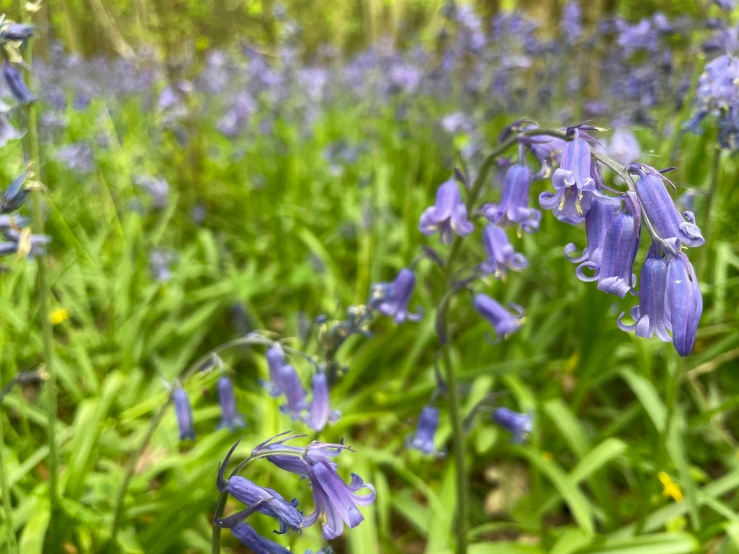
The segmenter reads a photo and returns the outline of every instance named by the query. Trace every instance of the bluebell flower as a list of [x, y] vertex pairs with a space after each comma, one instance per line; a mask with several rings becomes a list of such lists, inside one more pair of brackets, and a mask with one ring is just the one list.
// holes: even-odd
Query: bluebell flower
[[714, 2], [717, 6], [723, 10], [728, 12], [732, 12], [736, 7], [736, 0], [714, 0]]
[[287, 402], [279, 408], [283, 413], [290, 414], [293, 420], [301, 419], [301, 412], [308, 408], [305, 390], [296, 371], [292, 365], [287, 364], [280, 367], [280, 380], [282, 391], [285, 395]]
[[32, 37], [34, 33], [34, 25], [18, 23], [10, 23], [3, 26], [0, 32], [0, 40], [5, 41], [25, 41]]
[[438, 232], [440, 233], [440, 241], [444, 244], [450, 244], [453, 232], [461, 237], [469, 235], [473, 229], [473, 225], [467, 220], [467, 209], [462, 200], [458, 185], [453, 177], [438, 187], [435, 205], [426, 209], [421, 216], [419, 223], [419, 229], [425, 236], [430, 236]]
[[597, 271], [598, 285], [599, 290], [624, 298], [627, 292], [632, 291], [636, 283], [636, 278], [632, 272], [634, 260], [638, 250], [641, 227], [641, 218], [637, 200], [634, 193], [626, 193], [625, 198], [625, 208], [614, 219], [606, 234], [599, 267]]
[[246, 425], [241, 414], [238, 413], [237, 408], [233, 384], [230, 378], [226, 376], [222, 376], [217, 383], [219, 401], [222, 411], [222, 418], [218, 428], [227, 427], [233, 431], [237, 428], [241, 428]]
[[335, 410], [331, 410], [330, 406], [329, 389], [326, 374], [321, 371], [317, 371], [313, 378], [313, 396], [308, 413], [305, 420], [309, 427], [317, 431], [321, 431], [329, 421], [334, 422], [340, 418], [340, 413]]
[[483, 206], [483, 212], [486, 218], [492, 223], [501, 225], [510, 224], [517, 224], [526, 232], [530, 233], [537, 230], [542, 215], [538, 210], [529, 208], [529, 189], [532, 177], [529, 169], [522, 165], [512, 165], [506, 172], [503, 182], [499, 204], [487, 204]]
[[11, 214], [2, 214], [0, 217], [0, 230], [4, 231], [10, 229], [14, 230], [19, 228], [23, 228], [27, 226], [29, 222], [28, 218], [22, 216]]
[[540, 170], [533, 176], [534, 180], [549, 179], [552, 175], [555, 167], [559, 165], [561, 161], [562, 154], [567, 144], [567, 141], [559, 138], [542, 135], [538, 136], [534, 135], [525, 140], [526, 146], [540, 164]]
[[641, 155], [641, 148], [635, 135], [628, 129], [619, 125], [614, 131], [608, 145], [608, 153], [611, 158], [624, 166], [635, 161]]
[[6, 213], [14, 211], [20, 208], [31, 190], [25, 186], [25, 183], [28, 172], [26, 171], [13, 180], [4, 193], [0, 205], [0, 213]]
[[636, 183], [636, 190], [641, 204], [648, 219], [659, 236], [663, 240], [677, 239], [681, 245], [695, 247], [700, 246], [705, 242], [700, 230], [695, 222], [692, 212], [685, 212], [684, 217], [679, 213], [663, 182], [663, 178], [656, 170], [640, 164], [631, 164], [626, 168], [640, 175]]
[[533, 416], [530, 414], [521, 414], [507, 408], [496, 408], [493, 415], [494, 421], [509, 431], [513, 435], [511, 440], [515, 443], [520, 443], [525, 442], [532, 430], [532, 424]]
[[0, 148], [4, 147], [8, 142], [19, 139], [23, 137], [25, 133], [18, 131], [8, 120], [4, 115], [0, 115]]
[[36, 100], [35, 96], [31, 92], [26, 85], [19, 71], [7, 61], [3, 64], [3, 74], [9, 89], [14, 97], [20, 104], [25, 105], [30, 104]]
[[484, 294], [476, 294], [473, 299], [473, 308], [492, 325], [498, 338], [505, 338], [519, 329], [522, 324], [523, 309], [519, 305], [511, 304], [512, 308], [518, 313], [514, 315], [509, 312], [495, 300]]
[[92, 148], [88, 143], [71, 143], [57, 150], [55, 157], [61, 163], [69, 170], [81, 174], [88, 174], [93, 172], [95, 168], [94, 155]]
[[676, 256], [670, 256], [667, 272], [667, 286], [666, 301], [667, 315], [671, 323], [674, 347], [681, 356], [687, 356], [692, 352], [695, 342], [698, 325], [702, 314], [703, 304], [698, 280], [692, 265], [684, 253], [678, 252]]
[[271, 456], [267, 456], [267, 460], [285, 471], [296, 474], [302, 478], [308, 478], [308, 469], [302, 458], [309, 452], [312, 460], [322, 460], [335, 467], [339, 465], [332, 460], [341, 452], [344, 444], [332, 445], [328, 445], [324, 443], [315, 442], [306, 447], [297, 447], [284, 444], [285, 442], [305, 435], [292, 435], [276, 440], [280, 437], [288, 434], [290, 432], [286, 432], [271, 438], [254, 448], [253, 454], [267, 450], [286, 450], [293, 451], [296, 455], [289, 455], [279, 454]]
[[171, 280], [173, 276], [170, 267], [170, 265], [175, 255], [173, 251], [165, 249], [155, 248], [149, 254], [149, 267], [154, 279], [160, 283], [165, 283]]
[[503, 277], [507, 274], [508, 269], [519, 271], [527, 267], [528, 263], [527, 259], [521, 254], [516, 252], [508, 240], [505, 230], [493, 224], [488, 224], [483, 231], [483, 243], [487, 257], [486, 261], [480, 263], [480, 268], [486, 273], [491, 274], [498, 278]]
[[231, 532], [238, 541], [256, 554], [292, 554], [290, 550], [282, 546], [277, 543], [259, 535], [252, 526], [245, 522], [240, 522], [231, 528]]
[[395, 279], [392, 283], [380, 283], [373, 286], [370, 302], [370, 306], [377, 310], [384, 315], [394, 318], [395, 323], [403, 323], [406, 319], [410, 321], [417, 321], [421, 318], [421, 313], [408, 313], [408, 306], [415, 286], [416, 278], [414, 272], [409, 269], [405, 268], [400, 270]]
[[552, 179], [554, 187], [558, 190], [567, 187], [571, 188], [576, 187], [579, 192], [591, 191], [595, 190], [595, 182], [591, 175], [591, 154], [589, 145], [585, 139], [580, 138], [578, 129], [574, 129], [574, 139], [567, 143], [562, 154], [560, 166], [554, 173]]
[[[594, 201], [585, 219], [587, 245], [580, 255], [575, 257], [571, 255], [578, 251], [574, 243], [570, 243], [565, 246], [564, 253], [569, 262], [581, 264], [576, 269], [577, 278], [585, 282], [597, 280], [602, 256], [602, 252], [607, 232], [614, 220], [617, 209], [614, 205]], [[594, 277], [588, 276], [583, 272], [586, 268], [595, 271]]]
[[439, 409], [430, 405], [423, 408], [419, 417], [416, 432], [406, 437], [405, 442], [406, 447], [417, 450], [425, 454], [431, 455], [432, 454], [437, 455], [441, 453], [437, 450], [434, 444], [434, 438], [439, 422]]
[[276, 397], [280, 396], [283, 392], [283, 388], [281, 378], [281, 370], [285, 363], [285, 358], [283, 349], [277, 344], [275, 343], [267, 350], [266, 355], [270, 378], [270, 382], [268, 385], [268, 391], [271, 396]]
[[666, 298], [666, 283], [668, 262], [659, 252], [659, 247], [653, 243], [649, 250], [646, 260], [642, 268], [640, 279], [639, 304], [633, 307], [630, 314], [635, 323], [630, 326], [622, 322], [626, 312], [621, 313], [618, 319], [618, 327], [627, 332], [634, 331], [638, 337], [650, 338], [656, 334], [659, 339], [667, 343], [672, 340], [667, 331], [671, 326], [667, 317], [665, 304]]
[[[364, 519], [357, 507], [370, 505], [374, 501], [376, 496], [374, 488], [370, 483], [365, 484], [359, 475], [352, 474], [352, 481], [347, 485], [337, 473], [335, 467], [324, 460], [312, 460], [309, 453], [305, 460], [313, 492], [313, 497], [316, 507], [313, 513], [305, 517], [303, 524], [307, 527], [320, 520], [324, 521], [322, 528], [322, 535], [325, 540], [330, 540], [342, 535], [344, 523], [353, 528], [360, 524]], [[369, 490], [371, 494], [363, 495], [356, 494], [363, 489]]]
[[575, 0], [571, 0], [566, 3], [562, 9], [560, 24], [560, 29], [565, 41], [567, 45], [573, 45], [578, 42], [583, 33], [582, 18], [582, 12], [579, 3]]
[[157, 178], [150, 176], [139, 176], [134, 179], [134, 184], [147, 192], [151, 196], [153, 207], [160, 209], [166, 207], [168, 203], [169, 193], [169, 183], [165, 178], [161, 177]]
[[179, 436], [180, 440], [190, 439], [195, 441], [195, 437], [194, 423], [191, 405], [187, 394], [184, 389], [177, 387], [172, 394], [175, 412], [179, 428]]

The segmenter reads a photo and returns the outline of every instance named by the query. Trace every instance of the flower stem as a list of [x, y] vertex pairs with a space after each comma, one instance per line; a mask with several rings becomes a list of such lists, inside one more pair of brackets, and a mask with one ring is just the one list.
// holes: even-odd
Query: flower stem
[[[5, 516], [5, 526], [7, 533], [8, 541], [7, 554], [18, 554], [18, 546], [16, 538], [13, 520], [12, 501], [10, 486], [8, 480], [8, 473], [5, 464], [4, 422], [4, 414], [0, 410], [0, 484]], [[3, 332], [0, 336], [0, 349], [5, 339], [4, 327]], [[3, 382], [3, 375], [2, 366], [0, 363], [0, 382]]]
[[[221, 527], [214, 524], [212, 532], [212, 539], [211, 554], [220, 554]], [[228, 497], [228, 493], [223, 493], [219, 495], [214, 517], [214, 520], [219, 519], [223, 511]]]
[[[711, 232], [712, 214], [712, 210], [715, 198], [717, 194], [720, 177], [720, 161], [722, 149], [716, 145], [711, 167], [709, 190], [706, 199], [704, 211], [704, 223], [702, 229], [704, 238], [708, 244]], [[700, 260], [699, 268], [702, 270], [704, 269], [708, 260], [709, 249], [707, 245], [704, 245]]]

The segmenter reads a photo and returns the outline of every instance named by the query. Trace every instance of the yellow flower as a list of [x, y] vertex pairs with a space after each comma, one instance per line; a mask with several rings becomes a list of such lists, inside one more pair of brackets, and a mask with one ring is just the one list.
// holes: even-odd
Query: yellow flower
[[49, 320], [53, 325], [57, 325], [63, 322], [69, 318], [69, 312], [64, 308], [59, 307], [52, 310], [49, 316]]
[[681, 501], [683, 498], [683, 494], [678, 484], [674, 482], [668, 474], [664, 472], [659, 472], [658, 477], [663, 486], [663, 495], [672, 498], [677, 502]]

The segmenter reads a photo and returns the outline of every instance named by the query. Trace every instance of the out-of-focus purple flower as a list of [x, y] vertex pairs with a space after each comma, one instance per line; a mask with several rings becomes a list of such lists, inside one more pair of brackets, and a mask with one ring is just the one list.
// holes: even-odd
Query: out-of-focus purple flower
[[[677, 209], [658, 172], [650, 168], [643, 170], [644, 166], [639, 166], [636, 171], [640, 176], [636, 184], [636, 190], [641, 204], [648, 219], [661, 239], [668, 241], [676, 238], [681, 244], [693, 247], [701, 246], [705, 242], [700, 230], [694, 222], [695, 220], [692, 212], [685, 212], [685, 217], [681, 216]], [[628, 168], [634, 168], [638, 164], [631, 164]]]
[[19, 139], [23, 137], [25, 133], [18, 131], [8, 120], [4, 115], [0, 115], [0, 148], [4, 147], [8, 142]]
[[238, 522], [231, 530], [232, 533], [240, 543], [258, 554], [292, 554], [291, 551], [275, 542], [263, 537], [256, 532], [252, 526], [245, 522]]
[[638, 250], [641, 225], [641, 219], [637, 200], [634, 193], [626, 193], [624, 210], [616, 216], [608, 230], [605, 238], [600, 266], [596, 272], [598, 280], [598, 290], [624, 298], [627, 292], [631, 291], [636, 284], [636, 277], [632, 274], [633, 263]]
[[467, 209], [461, 198], [457, 182], [452, 177], [438, 188], [435, 205], [426, 209], [421, 216], [419, 223], [419, 230], [428, 237], [439, 231], [442, 244], [450, 244], [453, 232], [461, 237], [469, 235], [473, 229], [473, 224], [467, 220]]
[[680, 356], [688, 356], [692, 351], [694, 347], [698, 325], [702, 314], [703, 304], [698, 280], [692, 265], [684, 253], [680, 252], [675, 256], [670, 256], [667, 272], [667, 285], [666, 302], [667, 314], [672, 326], [673, 343]]
[[92, 147], [86, 143], [73, 143], [60, 148], [56, 153], [55, 158], [69, 170], [73, 171], [80, 174], [85, 174], [93, 172], [95, 167], [93, 152]]
[[656, 28], [646, 19], [644, 19], [633, 25], [622, 23], [618, 40], [618, 44], [624, 49], [624, 53], [629, 56], [640, 50], [655, 54], [659, 47], [659, 35]]
[[617, 127], [614, 131], [608, 146], [608, 153], [610, 157], [624, 166], [636, 160], [641, 153], [640, 146], [634, 134], [629, 130], [623, 127]]
[[717, 108], [726, 109], [739, 104], [739, 59], [727, 54], [713, 60], [706, 65], [699, 79], [696, 91], [696, 96], [700, 104], [699, 111], [709, 111]]
[[528, 195], [531, 182], [531, 171], [524, 165], [512, 165], [506, 172], [503, 182], [499, 204], [487, 204], [483, 206], [483, 212], [486, 218], [492, 223], [501, 225], [506, 224], [517, 224], [526, 232], [530, 233], [538, 229], [541, 214], [537, 209], [528, 208]]
[[0, 205], [0, 213], [8, 213], [19, 209], [23, 204], [30, 191], [25, 185], [25, 183], [28, 172], [26, 171], [13, 180], [4, 193]]
[[283, 392], [283, 388], [281, 378], [281, 370], [285, 363], [285, 358], [283, 349], [277, 344], [275, 343], [267, 350], [266, 355], [270, 378], [270, 382], [267, 387], [270, 395], [274, 397], [279, 397]]
[[579, 192], [591, 191], [595, 190], [595, 180], [590, 176], [591, 166], [591, 155], [590, 148], [586, 140], [580, 138], [578, 129], [576, 129], [573, 140], [567, 143], [564, 149], [561, 160], [560, 166], [554, 173], [552, 179], [554, 187], [558, 190], [567, 187], [577, 187]]
[[7, 61], [3, 64], [3, 74], [9, 89], [16, 100], [23, 105], [27, 105], [37, 100], [26, 85], [19, 71]]
[[299, 377], [291, 364], [284, 364], [279, 371], [279, 381], [282, 391], [285, 395], [287, 402], [279, 408], [283, 413], [290, 414], [293, 420], [300, 419], [302, 411], [308, 408], [305, 389], [303, 387]]
[[405, 444], [407, 448], [414, 449], [428, 455], [437, 455], [441, 453], [437, 450], [434, 444], [434, 438], [439, 422], [439, 409], [433, 406], [425, 406], [422, 410], [418, 420], [416, 432], [406, 437]]
[[524, 443], [532, 431], [532, 422], [533, 418], [531, 414], [526, 414], [518, 413], [507, 408], [496, 408], [493, 415], [494, 421], [509, 431], [512, 435], [512, 442], [517, 443]]
[[172, 395], [175, 412], [179, 428], [179, 436], [180, 440], [190, 439], [194, 441], [196, 437], [194, 427], [194, 423], [191, 405], [187, 394], [184, 389], [178, 387], [173, 391]]
[[153, 205], [156, 208], [160, 209], [166, 207], [168, 203], [169, 193], [169, 183], [164, 177], [143, 176], [139, 176], [134, 179], [134, 184], [147, 192], [151, 196]]
[[[578, 257], [571, 256], [578, 250], [574, 243], [569, 243], [564, 250], [565, 257], [571, 262], [580, 264], [576, 270], [577, 277], [581, 280], [586, 282], [596, 280], [602, 256], [602, 252], [607, 232], [613, 222], [617, 210], [615, 205], [594, 201], [585, 219], [585, 223], [587, 239], [587, 246]], [[589, 277], [582, 272], [586, 268], [596, 271], [594, 277]]]
[[455, 113], [448, 114], [443, 117], [441, 121], [441, 126], [445, 132], [452, 134], [468, 133], [474, 130], [474, 123], [468, 115], [462, 112], [453, 112]]
[[406, 319], [410, 321], [417, 321], [421, 318], [421, 313], [408, 313], [408, 307], [415, 285], [416, 278], [414, 272], [404, 267], [398, 274], [392, 283], [380, 283], [373, 285], [373, 288], [370, 300], [370, 305], [384, 315], [390, 317], [394, 318], [395, 323], [403, 323]]
[[630, 326], [622, 322], [626, 312], [621, 313], [618, 319], [619, 328], [627, 332], [634, 331], [638, 337], [650, 338], [655, 334], [659, 339], [665, 342], [671, 342], [671, 338], [667, 332], [671, 327], [666, 315], [665, 301], [666, 297], [666, 282], [668, 262], [659, 252], [659, 248], [654, 242], [650, 248], [640, 276], [639, 305], [632, 307], [630, 314], [635, 323]]
[[518, 314], [514, 315], [509, 312], [500, 304], [490, 297], [484, 294], [476, 294], [473, 299], [473, 308], [492, 325], [498, 338], [505, 338], [509, 335], [517, 331], [522, 325], [523, 310], [520, 306], [513, 304], [510, 305]]
[[516, 252], [508, 240], [505, 230], [493, 224], [488, 224], [483, 231], [483, 243], [487, 256], [487, 260], [481, 263], [480, 267], [485, 273], [492, 274], [497, 278], [504, 277], [509, 269], [516, 271], [520, 271], [528, 266], [528, 262], [522, 254]]
[[241, 428], [246, 425], [242, 415], [237, 411], [236, 401], [233, 384], [229, 377], [224, 376], [219, 379], [217, 386], [219, 401], [222, 411], [222, 418], [218, 428], [227, 427], [233, 431], [237, 428]]
[[566, 44], [573, 45], [578, 42], [583, 33], [582, 18], [582, 13], [579, 3], [575, 0], [570, 0], [563, 6], [560, 22], [560, 30]]
[[309, 427], [317, 431], [321, 431], [329, 421], [334, 422], [340, 418], [340, 413], [335, 410], [331, 410], [330, 405], [329, 389], [326, 374], [321, 371], [317, 371], [313, 378], [313, 396], [308, 413], [305, 420]]
[[[357, 507], [370, 505], [375, 499], [375, 491], [372, 485], [363, 481], [358, 475], [352, 473], [352, 481], [347, 485], [337, 473], [335, 467], [323, 460], [312, 460], [309, 453], [306, 457], [306, 464], [313, 491], [313, 497], [316, 507], [315, 511], [304, 518], [304, 525], [308, 527], [320, 519], [324, 520], [322, 528], [322, 535], [325, 540], [330, 540], [342, 535], [344, 523], [353, 528], [360, 524], [364, 519]], [[371, 494], [363, 495], [356, 494], [363, 489], [368, 489]]]
[[155, 280], [160, 283], [165, 283], [171, 280], [173, 276], [170, 267], [175, 255], [172, 251], [163, 249], [153, 249], [149, 255], [149, 264], [150, 270]]
[[734, 10], [736, 6], [736, 0], [713, 0], [716, 5], [720, 8], [725, 11], [730, 12]]

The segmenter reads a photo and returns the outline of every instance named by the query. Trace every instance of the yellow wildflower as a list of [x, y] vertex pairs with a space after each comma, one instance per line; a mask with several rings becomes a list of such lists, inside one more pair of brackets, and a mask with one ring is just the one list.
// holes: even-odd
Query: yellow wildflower
[[57, 325], [63, 322], [69, 318], [69, 313], [67, 309], [60, 307], [52, 310], [49, 315], [49, 320], [53, 325]]
[[678, 484], [674, 482], [668, 474], [664, 472], [659, 472], [658, 477], [663, 486], [663, 495], [672, 498], [677, 502], [681, 501], [683, 498], [683, 494]]

